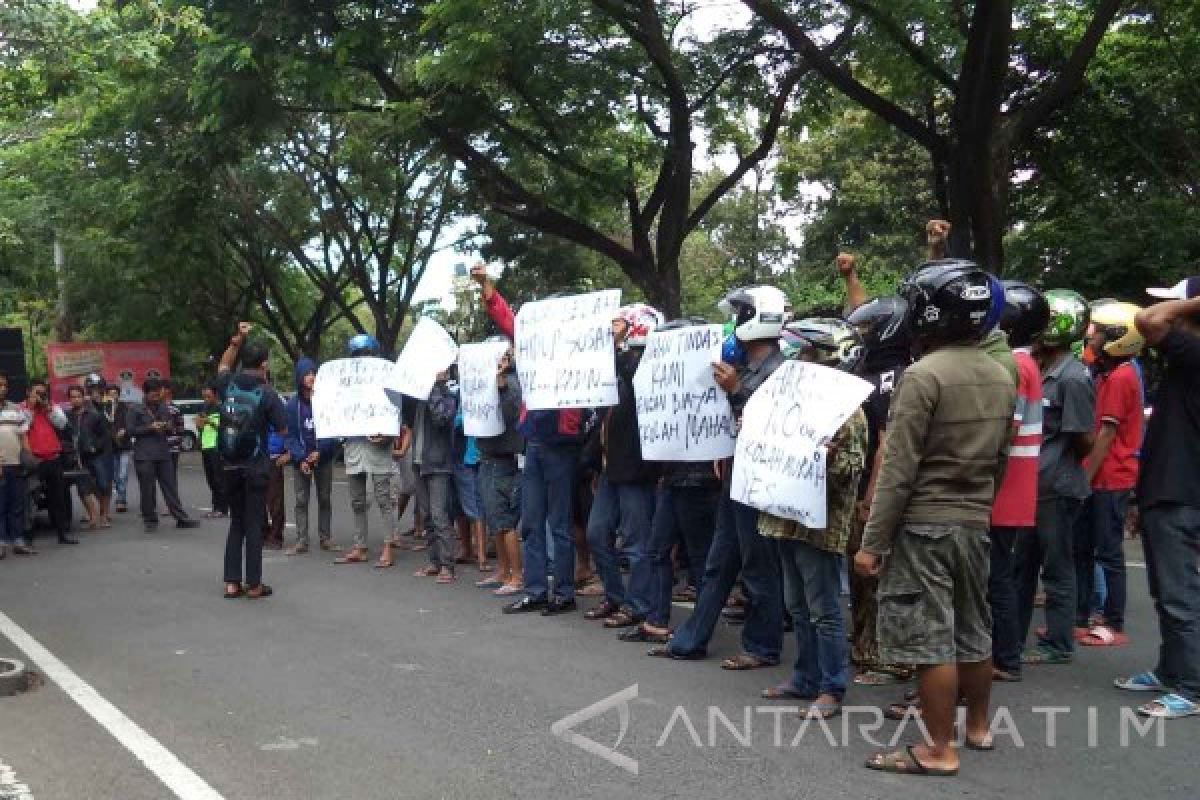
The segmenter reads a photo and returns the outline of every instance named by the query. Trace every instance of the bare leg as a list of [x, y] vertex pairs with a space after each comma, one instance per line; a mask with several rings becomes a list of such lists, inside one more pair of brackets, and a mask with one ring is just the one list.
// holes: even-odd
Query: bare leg
[[468, 518], [464, 516], [460, 516], [455, 521], [455, 526], [457, 530], [459, 542], [458, 552], [456, 560], [470, 561], [472, 554], [471, 527]]
[[84, 496], [83, 500], [88, 520], [89, 527], [96, 528], [99, 523], [99, 508], [97, 499], [94, 494], [89, 494]]
[[99, 513], [101, 521], [105, 523], [111, 522], [111, 513], [110, 509], [111, 505], [111, 494], [106, 494], [99, 498]]
[[502, 583], [508, 583], [512, 582], [512, 566], [509, 562], [508, 551], [505, 544], [506, 531], [497, 532], [495, 541], [498, 566], [494, 578]]
[[919, 667], [919, 690], [921, 705], [921, 716], [932, 744], [924, 743], [914, 746], [913, 751], [920, 762], [925, 766], [952, 769], [959, 767], [958, 753], [953, 746], [955, 719], [958, 694], [958, 664], [940, 664]]
[[970, 663], [962, 663], [958, 665], [959, 692], [966, 699], [967, 711], [965, 736], [969, 741], [979, 744], [990, 743], [991, 739], [989, 714], [990, 698], [993, 683], [991, 661]]
[[475, 520], [470, 523], [472, 534], [476, 559], [481, 571], [484, 571], [488, 565], [486, 536], [486, 532], [482, 520]]
[[594, 578], [590, 551], [587, 541], [585, 528], [576, 524], [573, 528], [576, 556], [576, 568], [575, 572], [577, 584], [582, 584]]
[[520, 587], [524, 586], [523, 575], [523, 567], [521, 555], [521, 543], [519, 537], [515, 531], [509, 530], [498, 535], [502, 538], [500, 545], [506, 550], [510, 573], [507, 581], [509, 585]]

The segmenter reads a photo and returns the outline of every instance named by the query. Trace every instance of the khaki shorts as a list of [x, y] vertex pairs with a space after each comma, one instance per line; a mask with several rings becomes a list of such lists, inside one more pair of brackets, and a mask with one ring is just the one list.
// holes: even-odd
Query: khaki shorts
[[987, 595], [990, 566], [990, 541], [985, 530], [953, 525], [927, 525], [910, 524], [902, 527], [893, 544], [892, 554], [887, 558], [879, 585], [878, 631], [881, 660], [887, 663], [906, 663], [920, 665], [981, 662], [990, 659], [992, 620]]

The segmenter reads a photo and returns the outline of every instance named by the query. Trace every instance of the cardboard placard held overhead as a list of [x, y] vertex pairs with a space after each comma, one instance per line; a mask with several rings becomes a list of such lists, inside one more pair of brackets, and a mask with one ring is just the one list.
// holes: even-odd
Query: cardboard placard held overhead
[[622, 290], [615, 289], [592, 293], [525, 303], [516, 317], [515, 359], [526, 406], [529, 410], [540, 410], [612, 406], [618, 403], [612, 318], [620, 305]]
[[438, 373], [447, 369], [457, 359], [458, 347], [454, 340], [439, 323], [427, 317], [421, 317], [417, 322], [396, 362], [397, 370], [397, 380], [390, 388], [399, 393], [423, 401], [428, 399]]

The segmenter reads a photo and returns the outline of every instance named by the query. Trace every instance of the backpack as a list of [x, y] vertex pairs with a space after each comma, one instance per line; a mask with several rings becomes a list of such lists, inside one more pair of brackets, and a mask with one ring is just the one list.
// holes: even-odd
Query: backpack
[[265, 394], [265, 386], [261, 385], [249, 390], [238, 387], [235, 382], [231, 381], [224, 394], [220, 415], [220, 425], [218, 435], [218, 449], [222, 458], [231, 463], [243, 463], [265, 452], [265, 445], [260, 434], [260, 420]]

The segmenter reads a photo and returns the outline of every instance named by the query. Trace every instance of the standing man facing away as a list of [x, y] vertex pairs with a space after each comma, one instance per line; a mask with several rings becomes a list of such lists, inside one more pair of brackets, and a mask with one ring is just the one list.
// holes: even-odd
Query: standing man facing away
[[106, 390], [107, 401], [112, 407], [111, 417], [114, 446], [114, 482], [116, 509], [117, 513], [124, 513], [128, 510], [127, 491], [133, 446], [132, 437], [128, 430], [128, 422], [130, 406], [120, 399], [120, 387], [110, 385]]
[[893, 400], [887, 439], [871, 511], [854, 567], [862, 574], [879, 575], [879, 634], [883, 661], [917, 664], [922, 717], [927, 728], [927, 742], [893, 753], [879, 753], [867, 761], [867, 768], [900, 774], [956, 775], [960, 759], [953, 745], [956, 701], [962, 695], [967, 700], [966, 739], [969, 747], [991, 748], [988, 712], [992, 679], [991, 619], [987, 601], [990, 552], [988, 530], [994, 497], [1005, 468], [1017, 389], [1008, 372], [978, 346], [992, 305], [992, 278], [970, 261], [944, 260], [926, 264], [903, 284], [899, 292], [909, 304], [909, 321], [923, 358], [907, 370]]
[[[273, 593], [272, 588], [262, 582], [263, 525], [266, 511], [266, 495], [271, 463], [268, 451], [268, 437], [272, 428], [286, 435], [287, 423], [285, 410], [281, 398], [265, 380], [269, 353], [264, 343], [246, 341], [252, 325], [242, 321], [220, 361], [216, 387], [222, 398], [220, 442], [221, 454], [227, 468], [230, 509], [230, 521], [224, 556], [225, 598], [236, 598], [244, 595], [253, 599], [265, 598]], [[242, 369], [235, 373], [233, 369], [240, 356]]]
[[295, 371], [297, 391], [287, 405], [287, 443], [294, 469], [295, 521], [298, 541], [287, 551], [287, 555], [301, 555], [309, 551], [309, 502], [314, 484], [316, 490], [318, 539], [320, 550], [333, 552], [339, 549], [332, 541], [331, 525], [332, 515], [331, 497], [334, 465], [338, 442], [333, 439], [317, 439], [313, 420], [312, 397], [317, 371], [317, 362], [304, 356], [297, 362]]
[[161, 489], [170, 514], [176, 519], [178, 529], [198, 528], [198, 521], [190, 519], [183, 507], [178, 494], [175, 469], [169, 440], [175, 424], [170, 409], [163, 400], [163, 382], [156, 378], [149, 378], [143, 384], [144, 402], [129, 411], [129, 432], [134, 438], [134, 462], [139, 483], [141, 511], [146, 534], [157, 532], [159, 518], [157, 507], [156, 487]]
[[1135, 324], [1147, 342], [1166, 358], [1166, 369], [1145, 438], [1137, 493], [1145, 534], [1143, 539], [1149, 584], [1159, 622], [1161, 641], [1157, 665], [1151, 670], [1115, 682], [1119, 688], [1131, 691], [1163, 693], [1159, 698], [1138, 708], [1140, 714], [1169, 719], [1200, 715], [1200, 276], [1186, 279], [1170, 289], [1150, 289], [1152, 295], [1169, 300], [1138, 312]]

